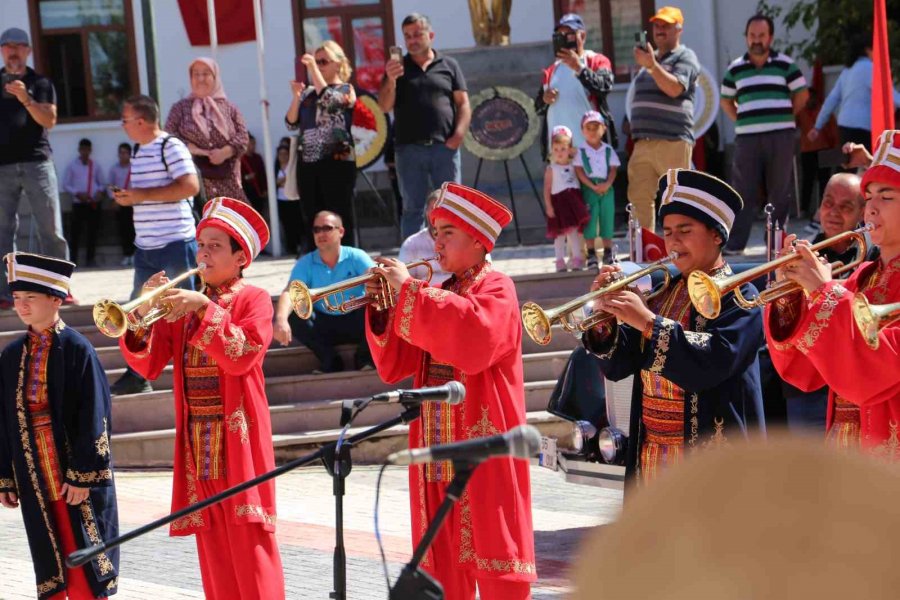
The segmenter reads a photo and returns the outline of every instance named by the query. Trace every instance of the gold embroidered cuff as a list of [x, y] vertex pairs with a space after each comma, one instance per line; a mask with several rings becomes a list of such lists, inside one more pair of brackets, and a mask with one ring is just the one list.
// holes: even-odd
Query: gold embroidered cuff
[[111, 469], [105, 469], [94, 471], [79, 471], [69, 468], [66, 472], [66, 479], [68, 484], [78, 487], [90, 487], [97, 484], [105, 484], [112, 481], [112, 473]]
[[10, 478], [0, 478], [0, 492], [16, 492], [17, 488], [14, 480]]

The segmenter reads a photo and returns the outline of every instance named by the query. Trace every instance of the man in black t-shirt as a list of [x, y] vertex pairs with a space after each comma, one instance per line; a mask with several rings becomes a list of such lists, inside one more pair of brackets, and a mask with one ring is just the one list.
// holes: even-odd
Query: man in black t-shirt
[[393, 55], [385, 67], [385, 75], [378, 96], [379, 106], [386, 112], [394, 110], [394, 137], [396, 166], [403, 206], [401, 233], [404, 239], [420, 230], [424, 222], [424, 209], [426, 198], [430, 192], [448, 181], [461, 182], [460, 156], [459, 149], [470, 123], [471, 113], [465, 80], [458, 64], [455, 59], [435, 51], [432, 47], [434, 33], [427, 17], [414, 12], [403, 20], [402, 29], [408, 53], [400, 59]]
[[[9, 28], [0, 35], [0, 45], [4, 66], [0, 71], [0, 156], [0, 256], [16, 250], [15, 241], [18, 225], [18, 209], [20, 197], [24, 193], [28, 200], [43, 254], [68, 260], [68, 248], [63, 233], [56, 172], [50, 157], [51, 153], [47, 132], [56, 124], [57, 115], [55, 90], [50, 80], [38, 74], [26, 64], [31, 49], [27, 32], [17, 28]], [[11, 308], [11, 297], [5, 274], [0, 279], [0, 309]]]

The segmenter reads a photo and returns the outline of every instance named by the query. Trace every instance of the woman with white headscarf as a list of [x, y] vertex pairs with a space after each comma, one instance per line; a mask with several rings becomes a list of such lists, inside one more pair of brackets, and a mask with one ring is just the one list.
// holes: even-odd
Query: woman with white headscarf
[[241, 183], [239, 159], [246, 149], [249, 139], [244, 119], [238, 108], [228, 100], [223, 88], [218, 64], [210, 58], [201, 57], [193, 61], [189, 67], [191, 94], [175, 103], [170, 110], [164, 130], [185, 142], [194, 158], [202, 178], [206, 198], [225, 196], [247, 202]]

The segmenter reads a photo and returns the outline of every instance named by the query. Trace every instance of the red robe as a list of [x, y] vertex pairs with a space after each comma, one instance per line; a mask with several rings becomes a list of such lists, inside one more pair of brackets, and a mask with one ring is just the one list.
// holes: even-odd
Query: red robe
[[882, 304], [900, 300], [900, 256], [885, 265], [881, 261], [864, 263], [845, 281], [831, 281], [806, 300], [799, 294], [776, 301], [776, 306], [767, 306], [764, 320], [766, 335], [773, 364], [784, 380], [804, 391], [811, 391], [829, 385], [829, 400], [826, 424], [829, 442], [840, 447], [859, 447], [892, 460], [900, 460], [900, 440], [898, 434], [900, 417], [900, 327], [887, 327], [880, 334], [880, 348], [875, 352], [866, 344], [852, 317], [852, 300], [854, 293], [861, 290], [872, 304]]
[[[185, 398], [184, 363], [185, 345], [189, 344], [204, 351], [216, 361], [225, 422], [224, 457], [226, 487], [230, 487], [275, 468], [271, 424], [262, 367], [265, 353], [272, 339], [273, 306], [268, 293], [239, 279], [228, 289], [223, 290], [218, 302], [208, 304], [203, 318], [193, 335], [185, 340], [188, 316], [171, 324], [161, 319], [152, 326], [149, 336], [143, 339], [132, 332], [120, 339], [120, 347], [129, 365], [144, 377], [154, 380], [174, 356], [175, 427], [176, 431], [172, 510], [177, 511], [205, 497], [199, 488], [187, 430], [188, 413]], [[274, 531], [276, 512], [274, 479], [230, 497], [222, 503], [232, 524], [258, 523], [267, 531]], [[209, 528], [208, 510], [204, 509], [172, 523], [169, 533], [174, 536], [193, 534]]]
[[[466, 385], [466, 400], [458, 406], [423, 402], [422, 417], [410, 423], [409, 448], [416, 448], [498, 434], [525, 423], [521, 317], [514, 284], [508, 276], [491, 270], [491, 263], [483, 262], [460, 279], [452, 276], [440, 289], [411, 278], [401, 287], [396, 307], [385, 314], [368, 309], [365, 332], [381, 379], [392, 384], [414, 374], [416, 386], [436, 385], [455, 379]], [[509, 458], [494, 458], [480, 464], [442, 532], [450, 535], [451, 555], [444, 554], [436, 544], [423, 561], [423, 566], [438, 576], [444, 568], [466, 573], [472, 578], [527, 583], [536, 579], [529, 468], [527, 461]], [[444, 490], [452, 478], [452, 468], [449, 463], [410, 466], [410, 495], [413, 544], [418, 543], [437, 509]]]

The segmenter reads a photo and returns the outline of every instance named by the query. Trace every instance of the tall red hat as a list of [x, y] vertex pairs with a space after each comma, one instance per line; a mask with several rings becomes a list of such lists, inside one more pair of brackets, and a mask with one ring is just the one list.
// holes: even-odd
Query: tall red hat
[[457, 183], [445, 182], [441, 189], [441, 195], [435, 204], [430, 216], [432, 224], [439, 218], [450, 221], [482, 243], [489, 253], [494, 245], [502, 230], [512, 219], [512, 213], [504, 204], [477, 190]]
[[867, 185], [874, 181], [885, 183], [893, 186], [900, 187], [900, 130], [885, 130], [879, 137], [875, 147], [874, 157], [870, 168], [864, 173], [861, 183], [861, 192], [865, 194]]
[[227, 197], [218, 197], [208, 201], [203, 210], [203, 216], [196, 229], [197, 237], [205, 227], [214, 227], [226, 232], [229, 236], [236, 240], [247, 256], [248, 260], [246, 267], [250, 265], [269, 241], [269, 229], [263, 217], [247, 203]]

